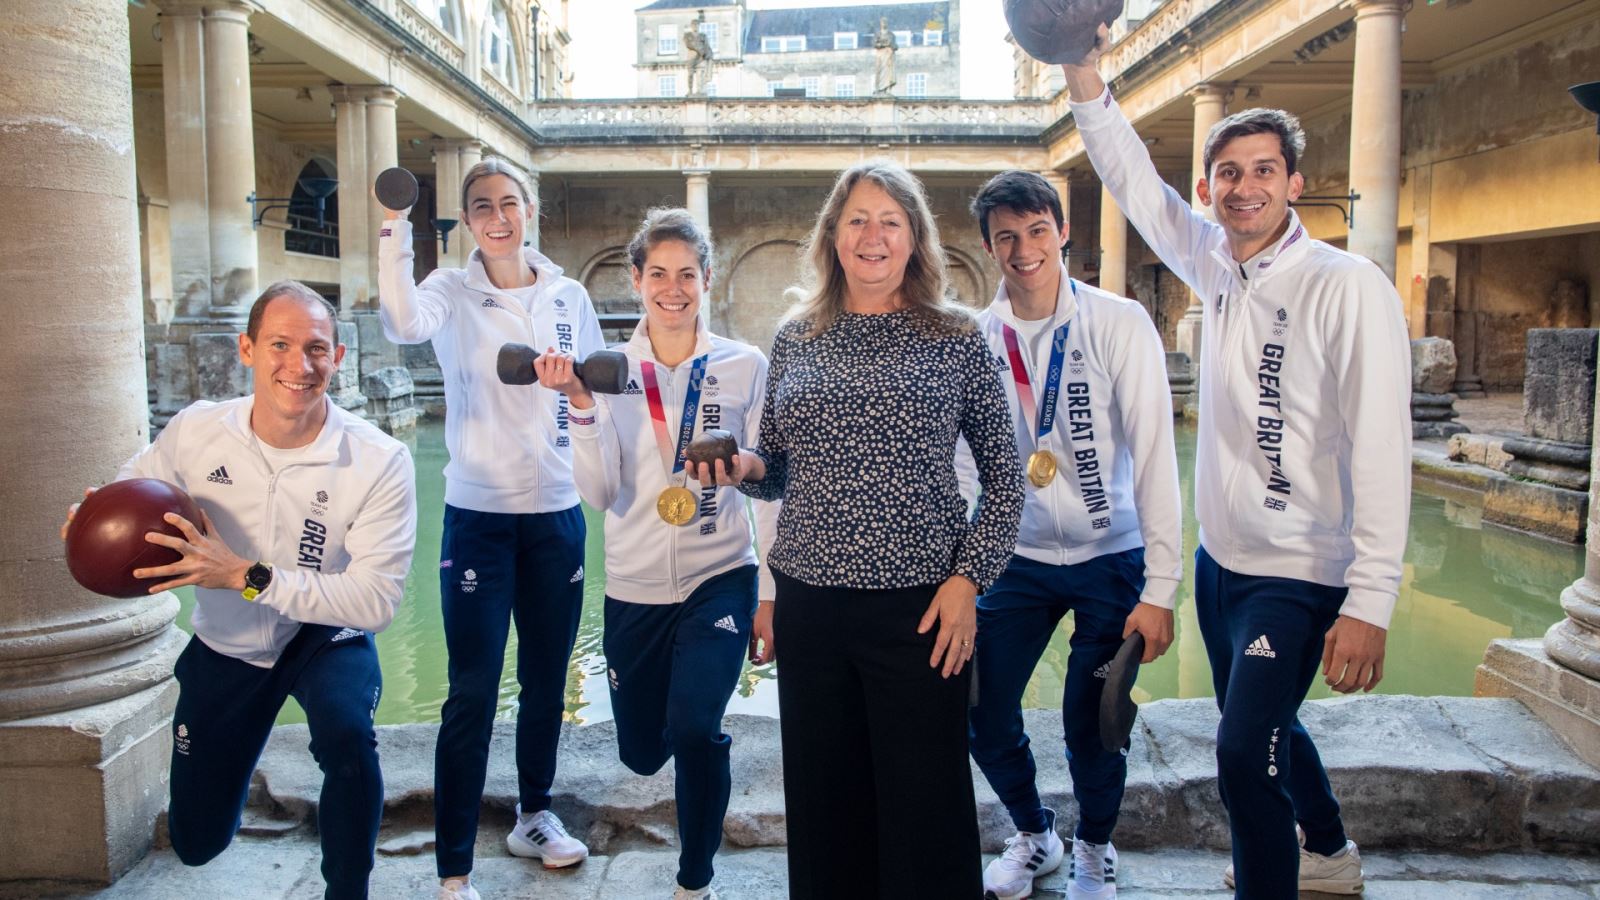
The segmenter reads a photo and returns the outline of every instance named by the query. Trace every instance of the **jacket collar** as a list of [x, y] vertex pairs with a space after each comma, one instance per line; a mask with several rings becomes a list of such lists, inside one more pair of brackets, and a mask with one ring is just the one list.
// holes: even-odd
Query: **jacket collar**
[[1294, 209], [1290, 208], [1288, 212], [1288, 225], [1282, 237], [1254, 256], [1242, 263], [1233, 260], [1225, 240], [1220, 246], [1212, 251], [1213, 257], [1221, 261], [1236, 278], [1242, 277], [1249, 280], [1265, 279], [1276, 273], [1294, 267], [1309, 251], [1310, 237]]
[[[1050, 319], [1050, 328], [1055, 328], [1074, 317], [1077, 310], [1077, 295], [1075, 286], [1064, 264], [1060, 264], [1060, 279], [1055, 309]], [[1003, 278], [990, 309], [999, 320], [1014, 328], [1019, 324]]]
[[[341, 412], [331, 399], [324, 395], [326, 415], [323, 427], [313, 441], [302, 449], [301, 461], [307, 463], [324, 463], [337, 461], [344, 434], [344, 424]], [[240, 399], [224, 421], [226, 429], [238, 439], [249, 446], [259, 440], [252, 428], [251, 421], [255, 399], [253, 395]]]
[[[475, 248], [470, 255], [466, 269], [465, 285], [470, 289], [498, 293], [505, 293], [502, 289], [495, 287], [487, 276], [480, 248]], [[523, 247], [524, 258], [527, 263], [538, 275], [538, 283], [542, 288], [554, 283], [563, 273], [563, 269], [533, 248]]]
[[[646, 360], [659, 364], [648, 334], [648, 318], [641, 318], [626, 346], [628, 353], [638, 359]], [[697, 317], [697, 329], [695, 347], [690, 359], [707, 354], [712, 350], [712, 335], [703, 317]]]

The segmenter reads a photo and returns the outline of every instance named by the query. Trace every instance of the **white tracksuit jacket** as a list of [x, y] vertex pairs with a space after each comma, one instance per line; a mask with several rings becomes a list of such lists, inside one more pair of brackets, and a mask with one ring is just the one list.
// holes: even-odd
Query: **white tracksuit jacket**
[[220, 537], [236, 555], [268, 564], [273, 570], [272, 582], [252, 603], [233, 590], [195, 587], [194, 632], [211, 650], [264, 668], [273, 665], [304, 622], [378, 632], [388, 627], [401, 600], [415, 544], [416, 512], [414, 467], [407, 447], [369, 423], [327, 401], [328, 418], [317, 438], [274, 474], [250, 425], [253, 396], [222, 402], [198, 401], [176, 414], [155, 441], [122, 466], [117, 479], [148, 477], [166, 480], [186, 490], [211, 519]]
[[1201, 546], [1224, 568], [1249, 575], [1284, 577], [1349, 588], [1341, 613], [1387, 629], [1398, 593], [1409, 517], [1411, 460], [1409, 340], [1399, 298], [1391, 280], [1372, 262], [1310, 238], [1292, 209], [1287, 230], [1275, 244], [1243, 264], [1232, 259], [1225, 234], [1160, 179], [1141, 140], [1108, 93], [1071, 108], [1092, 162], [1124, 213], [1152, 249], [1203, 301], [1199, 428], [1195, 484]]
[[586, 290], [540, 253], [525, 247], [525, 258], [538, 275], [531, 313], [518, 299], [494, 287], [487, 278], [479, 251], [474, 251], [465, 269], [437, 268], [419, 286], [413, 282], [412, 228], [408, 220], [386, 220], [380, 233], [380, 314], [386, 337], [401, 344], [431, 340], [443, 374], [446, 397], [446, 443], [450, 459], [444, 470], [446, 503], [459, 508], [496, 513], [544, 513], [576, 506], [579, 498], [572, 481], [566, 396], [539, 385], [502, 385], [495, 369], [501, 345], [516, 341], [542, 352], [552, 346], [581, 358], [605, 347], [598, 321]]
[[[753, 505], [762, 556], [774, 544], [779, 503], [749, 500], [734, 487], [707, 487], [690, 480], [682, 482], [700, 501], [696, 518], [681, 527], [668, 524], [657, 515], [656, 499], [670, 484], [657, 443], [644, 386], [641, 361], [656, 363], [645, 322], [641, 322], [623, 349], [630, 359], [627, 392], [616, 396], [597, 395], [594, 411], [573, 411], [579, 418], [595, 417], [593, 425], [573, 424], [576, 485], [585, 502], [605, 512], [606, 594], [622, 601], [653, 604], [682, 603], [703, 581], [737, 567], [757, 563], [747, 505]], [[755, 443], [764, 404], [768, 363], [763, 354], [752, 346], [714, 335], [701, 323], [693, 356], [673, 369], [655, 366], [669, 436], [675, 439], [681, 422], [693, 360], [709, 353], [693, 433], [716, 427], [731, 432], [742, 447]], [[776, 588], [764, 562], [759, 569], [759, 599], [773, 600]]]
[[[1069, 565], [1143, 546], [1146, 584], [1139, 600], [1171, 610], [1182, 574], [1181, 498], [1173, 439], [1172, 406], [1161, 340], [1144, 308], [1136, 302], [1071, 280], [1063, 265], [1059, 293], [1049, 332], [1070, 321], [1055, 422], [1041, 446], [1053, 452], [1060, 466], [1057, 476], [1042, 489], [1028, 482], [1016, 554], [1051, 565]], [[1002, 326], [1018, 324], [1003, 281], [993, 303], [978, 316], [979, 326], [1002, 371], [1021, 459], [1041, 447], [1021, 410]], [[1052, 349], [1048, 335], [1030, 360], [1026, 340], [1019, 341], [1036, 405], [1041, 401]], [[963, 440], [958, 446], [958, 471], [964, 494], [971, 503], [978, 488], [970, 451]]]

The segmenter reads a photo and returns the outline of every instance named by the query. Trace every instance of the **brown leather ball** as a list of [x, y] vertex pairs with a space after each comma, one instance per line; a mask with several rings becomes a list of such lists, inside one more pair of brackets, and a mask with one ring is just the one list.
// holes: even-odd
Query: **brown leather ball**
[[739, 445], [733, 434], [723, 429], [708, 429], [691, 440], [685, 452], [686, 460], [697, 466], [701, 463], [714, 466], [715, 459], [722, 459], [726, 468], [730, 470], [739, 451]]
[[1109, 24], [1123, 12], [1124, 0], [1005, 0], [1004, 13], [1014, 39], [1019, 46], [1032, 57], [1047, 64], [1078, 64], [1093, 49], [1100, 24]]
[[95, 491], [81, 503], [68, 529], [65, 550], [68, 569], [80, 585], [98, 594], [120, 598], [143, 596], [161, 580], [133, 578], [133, 569], [170, 565], [183, 558], [177, 551], [145, 541], [146, 533], [157, 532], [181, 538], [183, 532], [163, 519], [165, 513], [174, 512], [203, 529], [200, 509], [185, 491], [173, 484], [154, 478], [135, 478], [111, 483]]

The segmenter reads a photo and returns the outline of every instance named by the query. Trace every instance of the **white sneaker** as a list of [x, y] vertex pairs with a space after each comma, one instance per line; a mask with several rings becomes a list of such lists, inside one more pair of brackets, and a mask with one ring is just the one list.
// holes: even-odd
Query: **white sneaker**
[[983, 880], [986, 898], [997, 900], [1017, 900], [1031, 896], [1034, 879], [1055, 871], [1060, 865], [1065, 853], [1065, 846], [1053, 827], [1041, 834], [1019, 832], [1007, 840], [1005, 851], [985, 868]]
[[481, 900], [481, 896], [467, 878], [452, 878], [444, 881], [440, 887], [437, 900]]
[[[1304, 848], [1305, 838], [1304, 832], [1297, 823], [1296, 832], [1300, 850], [1298, 889], [1304, 891], [1317, 891], [1327, 893], [1354, 894], [1362, 892], [1364, 885], [1358, 848], [1354, 841], [1347, 840], [1345, 850], [1332, 856], [1326, 856], [1308, 851]], [[1225, 887], [1235, 888], [1234, 868], [1231, 862], [1225, 869], [1223, 879]]]
[[1075, 838], [1073, 844], [1073, 858], [1067, 891], [1069, 900], [1109, 900], [1116, 896], [1116, 880], [1115, 873], [1118, 854], [1111, 842], [1102, 845], [1089, 843]]
[[506, 838], [508, 850], [514, 856], [541, 859], [545, 868], [561, 868], [582, 862], [588, 855], [588, 848], [581, 842], [570, 836], [559, 818], [549, 810], [543, 810], [530, 816], [522, 816], [519, 803], [517, 808], [518, 822]]
[[1364, 885], [1360, 855], [1356, 843], [1347, 839], [1344, 849], [1331, 857], [1301, 849], [1299, 865], [1299, 890], [1339, 894], [1356, 894], [1363, 891]]
[[679, 885], [674, 892], [672, 900], [718, 900], [717, 894], [709, 885], [700, 889], [689, 889]]

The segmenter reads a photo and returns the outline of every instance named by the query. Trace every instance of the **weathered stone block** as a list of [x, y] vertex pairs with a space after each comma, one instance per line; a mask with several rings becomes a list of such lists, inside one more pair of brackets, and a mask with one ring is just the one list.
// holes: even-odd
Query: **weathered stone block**
[[414, 391], [413, 379], [405, 368], [396, 366], [383, 368], [364, 375], [362, 379], [362, 391], [371, 400], [392, 400], [411, 396]]
[[399, 348], [384, 335], [379, 314], [375, 312], [357, 312], [350, 318], [357, 328], [359, 345], [359, 370], [362, 375], [385, 367], [400, 365]]
[[1484, 520], [1508, 527], [1573, 543], [1582, 542], [1588, 504], [1588, 493], [1564, 489], [1549, 484], [1506, 478], [1491, 482], [1484, 499]]
[[1412, 435], [1414, 440], [1436, 440], [1447, 439], [1467, 431], [1466, 425], [1451, 421], [1430, 421], [1414, 419], [1412, 423]]
[[[1474, 692], [1476, 696], [1511, 697], [1521, 701], [1551, 728], [1576, 755], [1590, 765], [1600, 767], [1600, 683], [1550, 660], [1539, 639], [1492, 640], [1476, 673]], [[1592, 833], [1600, 833], [1600, 823], [1592, 827]]]
[[195, 370], [196, 399], [219, 400], [233, 399], [250, 393], [252, 387], [251, 372], [243, 366], [239, 358], [238, 333], [200, 333], [192, 335], [189, 340], [190, 354]]
[[362, 377], [362, 390], [368, 401], [367, 413], [378, 426], [390, 434], [405, 432], [413, 428], [421, 412], [414, 403], [414, 388], [410, 372], [400, 366], [389, 366], [367, 373]]
[[1411, 341], [1412, 359], [1411, 385], [1414, 392], [1438, 394], [1448, 393], [1455, 381], [1457, 362], [1453, 342], [1439, 337], [1425, 337]]
[[190, 358], [190, 347], [186, 344], [157, 343], [149, 345], [147, 355], [152, 414], [163, 422], [185, 407], [192, 399], [193, 370]]
[[1513, 458], [1510, 454], [1505, 452], [1502, 446], [1504, 438], [1488, 435], [1464, 433], [1449, 438], [1449, 459], [1483, 466], [1503, 472], [1505, 467]]
[[1526, 372], [1524, 386], [1524, 416], [1526, 432], [1533, 437], [1586, 445], [1592, 441], [1594, 393], [1599, 331], [1592, 329], [1561, 329], [1535, 328], [1527, 331]]
[[1453, 393], [1445, 393], [1439, 394], [1418, 392], [1414, 391], [1411, 396], [1411, 405], [1414, 410], [1420, 407], [1441, 408], [1452, 408], [1457, 398]]

